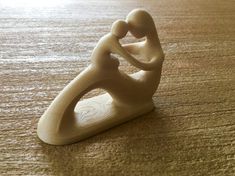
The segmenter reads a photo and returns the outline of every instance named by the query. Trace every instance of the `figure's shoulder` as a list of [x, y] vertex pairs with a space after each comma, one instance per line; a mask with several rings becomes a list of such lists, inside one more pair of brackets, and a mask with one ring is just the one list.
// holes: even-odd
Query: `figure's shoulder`
[[106, 47], [110, 45], [111, 42], [112, 44], [114, 40], [115, 40], [112, 34], [110, 33], [107, 34], [100, 38], [96, 46], [98, 47], [105, 46], [106, 46]]
[[102, 41], [104, 41], [110, 38], [110, 33], [106, 34], [100, 38], [99, 42]]

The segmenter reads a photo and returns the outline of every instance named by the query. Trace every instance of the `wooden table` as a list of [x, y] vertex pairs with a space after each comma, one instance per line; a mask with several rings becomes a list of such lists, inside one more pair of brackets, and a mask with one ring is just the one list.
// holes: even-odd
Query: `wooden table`
[[[202, 175], [213, 176], [235, 176], [235, 46], [235, 4], [233, 0], [157, 0], [124, 0], [98, 1], [66, 0], [62, 1], [44, 0], [37, 1], [23, 0], [0, 1], [0, 169], [0, 175], [63, 175], [67, 176], [80, 175], [108, 175], [151, 175], [167, 176], [171, 175], [182, 176]], [[39, 118], [62, 88], [84, 69], [89, 63], [89, 57], [99, 38], [110, 31], [111, 23], [117, 19], [123, 19], [133, 8], [144, 7], [153, 15], [164, 51], [166, 55], [161, 83], [154, 97], [156, 108], [153, 112], [81, 142], [66, 146], [51, 146], [43, 143], [37, 138], [36, 127]], [[121, 69], [129, 73], [135, 72], [134, 68], [123, 61]], [[88, 97], [99, 94], [101, 90], [97, 90], [85, 95]], [[136, 40], [129, 35], [123, 42], [130, 42]]]

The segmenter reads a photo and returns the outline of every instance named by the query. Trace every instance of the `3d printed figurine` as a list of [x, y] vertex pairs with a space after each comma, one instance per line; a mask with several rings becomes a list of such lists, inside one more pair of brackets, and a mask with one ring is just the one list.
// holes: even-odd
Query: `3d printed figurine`
[[[73, 143], [96, 134], [109, 128], [127, 121], [150, 111], [154, 108], [152, 97], [156, 90], [160, 81], [162, 65], [164, 59], [164, 55], [160, 44], [154, 22], [151, 16], [145, 10], [136, 9], [128, 14], [126, 21], [119, 20], [113, 23], [110, 33], [101, 38], [94, 50], [91, 57], [91, 65], [82, 72], [63, 89], [48, 108], [40, 119], [38, 125], [37, 133], [40, 139], [48, 144], [61, 145]], [[128, 75], [119, 69], [119, 60], [110, 54], [117, 54], [128, 61], [132, 65], [142, 70], [141, 71]], [[146, 37], [145, 41], [123, 45], [123, 47], [118, 41], [125, 36], [129, 30], [135, 38], [141, 38]], [[101, 88], [107, 91], [108, 93], [80, 101], [81, 96], [96, 88]], [[139, 55], [145, 62], [140, 62], [130, 54]]]

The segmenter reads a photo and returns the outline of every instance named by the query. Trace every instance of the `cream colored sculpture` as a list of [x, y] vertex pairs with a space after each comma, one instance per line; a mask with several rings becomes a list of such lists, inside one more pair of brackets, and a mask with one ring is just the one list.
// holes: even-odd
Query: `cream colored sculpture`
[[[150, 111], [154, 108], [152, 97], [156, 90], [160, 81], [163, 59], [164, 61], [164, 55], [158, 37], [154, 22], [151, 16], [145, 10], [136, 9], [129, 13], [125, 21], [119, 20], [113, 23], [110, 33], [100, 39], [91, 56], [91, 65], [82, 72], [63, 89], [48, 108], [40, 119], [38, 125], [37, 133], [40, 139], [48, 144], [61, 145], [73, 143], [91, 136], [114, 126], [120, 124]], [[119, 69], [119, 60], [110, 54], [116, 54], [127, 60], [130, 64], [142, 70], [133, 74], [129, 75]], [[119, 39], [124, 38], [128, 31], [136, 38], [141, 38], [145, 37], [145, 41], [124, 45], [119, 44]], [[108, 93], [79, 101], [82, 96], [88, 92], [97, 88], [102, 88]], [[143, 61], [139, 61], [131, 55], [138, 55]]]

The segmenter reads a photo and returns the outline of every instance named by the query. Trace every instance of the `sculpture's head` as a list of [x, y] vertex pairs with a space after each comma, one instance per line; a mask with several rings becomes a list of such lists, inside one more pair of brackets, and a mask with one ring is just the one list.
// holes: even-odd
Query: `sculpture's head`
[[147, 11], [140, 9], [135, 9], [130, 12], [127, 17], [126, 20], [128, 24], [129, 30], [134, 37], [139, 38], [145, 37], [147, 35], [155, 31], [156, 31], [155, 25], [153, 20], [151, 16]]
[[126, 35], [128, 31], [128, 25], [125, 21], [121, 20], [119, 20], [115, 21], [112, 25], [111, 29], [111, 33], [116, 36], [116, 37], [120, 39], [126, 36]]

